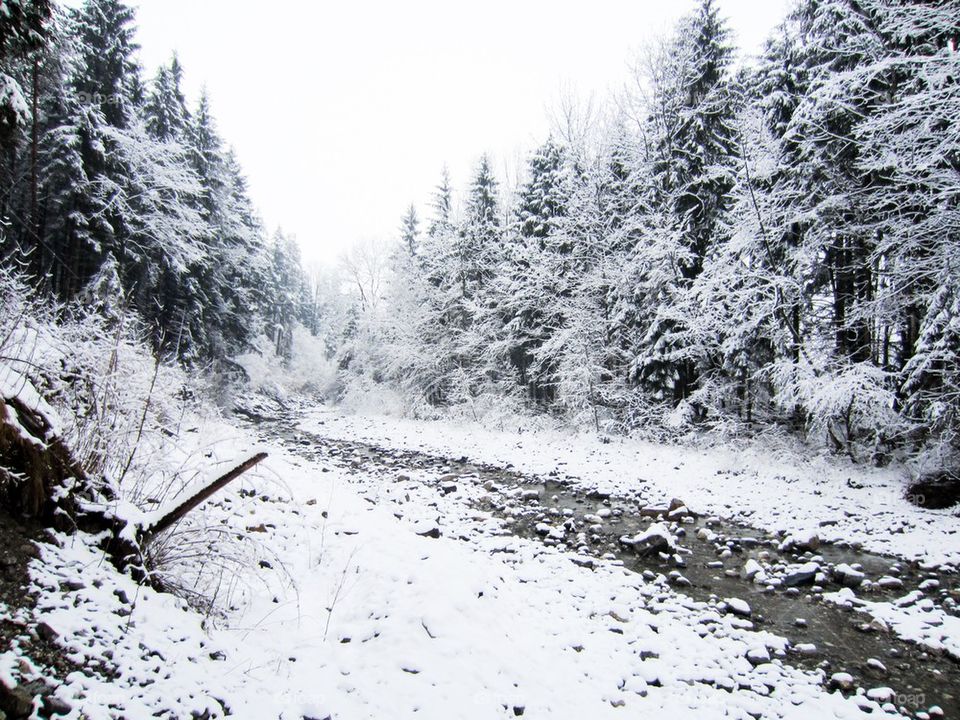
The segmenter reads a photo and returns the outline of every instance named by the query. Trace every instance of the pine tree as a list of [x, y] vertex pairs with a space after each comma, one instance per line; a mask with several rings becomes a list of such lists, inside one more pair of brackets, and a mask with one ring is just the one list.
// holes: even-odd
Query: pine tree
[[527, 179], [520, 191], [515, 220], [498, 279], [499, 321], [504, 350], [516, 375], [516, 381], [533, 401], [548, 402], [552, 400], [556, 382], [554, 368], [550, 362], [537, 367], [536, 355], [559, 321], [547, 316], [551, 296], [556, 290], [555, 264], [547, 253], [568, 252], [569, 248], [556, 246], [555, 241], [566, 207], [570, 190], [569, 172], [562, 148], [550, 138], [529, 158]]
[[186, 130], [190, 120], [185, 97], [181, 88], [182, 76], [182, 69], [175, 54], [169, 66], [161, 66], [158, 70], [149, 92], [145, 108], [145, 113], [147, 128], [154, 137], [162, 141], [176, 140], [181, 141], [185, 139]]
[[[656, 396], [676, 402], [688, 400], [697, 388], [699, 373], [711, 362], [689, 326], [697, 311], [689, 306], [689, 288], [702, 271], [707, 257], [723, 240], [729, 208], [729, 193], [734, 183], [736, 150], [734, 120], [736, 96], [729, 73], [732, 54], [728, 32], [712, 0], [703, 0], [694, 14], [682, 21], [671, 44], [664, 49], [653, 69], [653, 88], [644, 148], [651, 195], [644, 204], [651, 210], [646, 222], [648, 247], [641, 252], [654, 262], [638, 261], [667, 285], [646, 284], [658, 297], [655, 316], [643, 334], [634, 364], [636, 377]], [[668, 267], [658, 270], [655, 264], [666, 262]]]
[[417, 251], [417, 245], [419, 229], [419, 222], [415, 207], [412, 203], [402, 219], [400, 231], [402, 244], [410, 256], [415, 256]]

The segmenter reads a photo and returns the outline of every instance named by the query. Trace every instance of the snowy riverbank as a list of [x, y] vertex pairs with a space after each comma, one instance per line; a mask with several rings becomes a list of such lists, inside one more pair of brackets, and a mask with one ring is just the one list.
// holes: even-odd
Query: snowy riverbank
[[789, 533], [817, 533], [822, 540], [858, 543], [872, 552], [886, 553], [932, 565], [960, 565], [960, 522], [956, 509], [930, 510], [917, 507], [905, 500], [906, 470], [898, 467], [879, 469], [860, 465], [782, 441], [770, 446], [761, 441], [703, 448], [659, 444], [623, 438], [603, 439], [592, 434], [552, 431], [521, 432], [493, 431], [475, 424], [416, 421], [379, 416], [349, 415], [324, 406], [309, 413], [302, 427], [330, 437], [352, 439], [497, 464], [511, 464], [520, 471], [543, 475], [554, 473], [577, 478], [584, 486], [615, 494], [638, 492], [651, 505], [680, 497], [693, 511], [739, 520], [758, 528]]
[[[249, 557], [227, 616], [206, 621], [171, 597], [140, 588], [113, 571], [91, 544], [78, 537], [57, 536], [59, 546], [42, 546], [43, 560], [31, 563], [32, 590], [39, 597], [39, 615], [68, 657], [81, 665], [104, 658], [116, 677], [76, 672], [56, 692], [72, 709], [66, 717], [187, 717], [194, 713], [242, 718], [365, 718], [622, 717], [624, 711], [657, 717], [859, 717], [865, 708], [880, 710], [877, 702], [826, 692], [818, 674], [802, 672], [785, 663], [784, 640], [751, 629], [748, 621], [693, 601], [608, 562], [589, 569], [572, 562], [574, 555], [501, 534], [498, 520], [399, 472], [391, 483], [364, 471], [319, 464], [270, 445], [267, 463], [204, 507], [204, 523], [247, 540]], [[211, 461], [230, 462], [256, 445], [251, 437], [224, 425], [203, 429]], [[43, 669], [22, 664], [14, 651], [0, 658], [3, 677], [26, 680]], [[27, 634], [32, 621], [21, 616]]]

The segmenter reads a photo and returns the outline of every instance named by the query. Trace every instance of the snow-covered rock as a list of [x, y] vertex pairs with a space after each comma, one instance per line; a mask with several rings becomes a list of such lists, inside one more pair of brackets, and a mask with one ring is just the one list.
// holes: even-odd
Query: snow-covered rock
[[662, 552], [675, 551], [677, 547], [676, 541], [666, 526], [661, 523], [653, 523], [643, 532], [631, 537], [625, 537], [620, 539], [621, 544], [630, 547], [639, 555], [647, 555]]

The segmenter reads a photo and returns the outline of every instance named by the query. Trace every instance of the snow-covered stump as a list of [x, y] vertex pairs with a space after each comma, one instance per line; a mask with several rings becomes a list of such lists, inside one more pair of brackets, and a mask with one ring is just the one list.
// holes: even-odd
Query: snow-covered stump
[[72, 491], [64, 490], [69, 482], [74, 488], [90, 485], [85, 472], [57, 433], [53, 414], [26, 379], [21, 381], [19, 392], [4, 392], [0, 397], [0, 484], [4, 503], [11, 509], [36, 518], [52, 521], [65, 504], [71, 500]]

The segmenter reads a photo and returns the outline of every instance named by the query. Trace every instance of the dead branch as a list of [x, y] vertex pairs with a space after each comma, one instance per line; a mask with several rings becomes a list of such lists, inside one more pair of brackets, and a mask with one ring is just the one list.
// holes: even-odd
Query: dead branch
[[235, 479], [256, 465], [267, 457], [267, 453], [261, 452], [250, 458], [225, 474], [183, 502], [147, 528], [143, 528], [140, 532], [141, 546], [146, 546], [154, 537], [175, 525], [188, 513]]

